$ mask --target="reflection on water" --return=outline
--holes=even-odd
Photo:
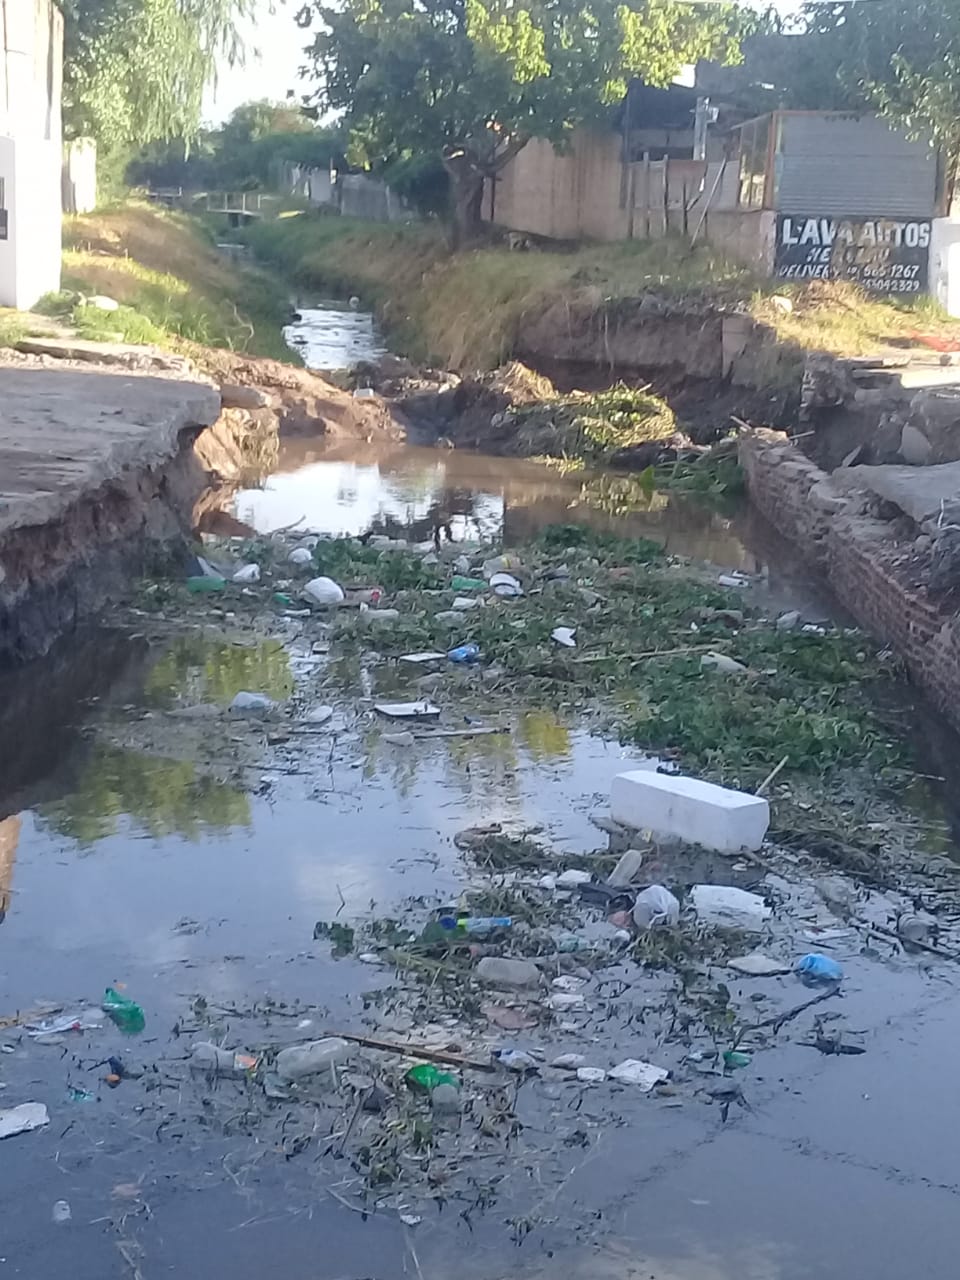
[[[119,831],[121,818],[129,818],[137,829],[156,839],[172,835],[195,841],[208,830],[249,826],[251,805],[247,794],[200,773],[192,762],[160,759],[135,751],[97,745],[89,754],[70,789],[61,798],[38,806],[40,823],[86,847]]]
[[[147,676],[145,690],[147,701],[164,707],[178,700],[187,704],[206,703],[228,705],[239,691],[248,690],[264,693],[279,701],[289,697],[294,687],[289,654],[279,642],[268,641],[252,645],[231,644],[202,637],[190,636],[175,638]]]
[[[453,541],[503,537],[508,541],[522,541],[552,523],[578,523],[627,536],[655,538],[670,552],[751,571],[757,567],[756,557],[745,548],[737,533],[736,514],[724,514],[689,499],[649,491],[636,475],[566,473],[528,460],[404,446],[342,442],[331,446],[322,440],[300,439],[282,441],[278,468],[260,489],[240,491],[235,500],[235,516],[261,533],[302,521],[302,527],[333,535],[359,535],[371,530],[422,540],[448,528]]]
[[[346,304],[333,301],[325,301],[318,306],[298,308],[299,318],[283,330],[286,343],[300,354],[307,368],[330,371],[347,369],[362,361],[373,361],[385,355],[387,351],[370,313],[353,309]]]

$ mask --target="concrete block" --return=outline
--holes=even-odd
[[[671,837],[723,852],[759,849],[769,824],[769,804],[764,798],[728,789],[694,778],[636,770],[617,775],[612,782],[611,810],[614,821],[636,828],[650,831],[656,836]]]

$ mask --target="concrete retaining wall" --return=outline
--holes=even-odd
[[[843,606],[872,634],[893,646],[905,661],[911,676],[953,726],[960,729],[960,617],[948,598],[930,596],[922,582],[925,570],[911,531],[903,532],[899,523],[876,517],[876,503],[866,491],[846,491],[778,433],[759,431],[743,436],[739,450],[751,499],[760,511],[782,534],[802,548],[819,569]]]

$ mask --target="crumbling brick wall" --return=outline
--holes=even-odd
[[[780,432],[758,431],[741,436],[740,455],[751,499],[764,516],[787,538],[801,547],[820,570],[841,604],[869,631],[901,654],[911,675],[942,714],[960,729],[960,616],[948,599],[928,595],[912,542],[903,542],[894,523],[871,514],[871,497],[864,491],[847,489],[802,454]]]

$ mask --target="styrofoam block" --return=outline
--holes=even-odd
[[[618,774],[613,780],[611,794],[611,810],[613,819],[628,826],[650,831],[656,836],[668,836],[723,852],[759,849],[769,824],[769,805],[765,799],[680,775],[667,775],[640,770]]]

